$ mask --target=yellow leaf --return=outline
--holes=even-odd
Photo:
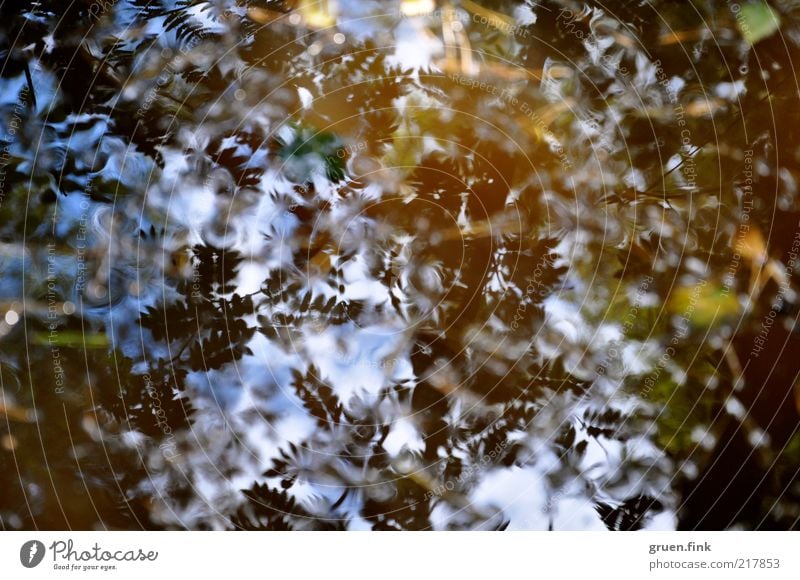
[[[737,241],[735,248],[742,256],[751,261],[756,265],[762,264],[767,261],[768,256],[766,243],[760,230],[756,227],[751,227],[745,235]]]
[[[509,16],[482,6],[471,0],[462,0],[461,4],[468,11],[480,17],[493,26],[503,31],[516,28],[516,21]]]
[[[704,29],[691,29],[693,30],[676,31],[672,31],[662,35],[659,39],[659,43],[663,46],[687,42],[692,42],[698,40],[702,35]]]
[[[300,0],[298,10],[302,17],[305,24],[311,28],[328,28],[334,26],[336,22],[337,7],[335,0]]]
[[[267,24],[276,20],[284,16],[284,14],[276,11],[258,7],[249,7],[247,13],[247,15],[250,19],[259,24]]]
[[[435,0],[403,0],[401,3],[400,9],[403,15],[408,17],[429,14],[435,10]]]
[[[33,411],[12,405],[6,405],[0,401],[0,416],[4,415],[6,420],[11,420],[19,422],[33,422],[35,415]]]
[[[691,286],[684,286],[676,288],[672,291],[667,304],[667,310],[672,314],[683,318],[692,326],[706,328],[726,321],[739,313],[740,307],[737,295],[717,282],[703,281]]]
[[[691,117],[698,117],[711,116],[722,108],[723,102],[719,99],[710,99],[697,99],[688,104],[685,109],[686,114]]]

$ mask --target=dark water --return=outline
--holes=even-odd
[[[794,3],[657,2],[580,5],[564,2],[186,1],[53,2],[2,2],[0,235],[0,523],[3,529],[794,529],[800,519],[797,262],[800,249],[798,84],[795,75],[800,28]]]

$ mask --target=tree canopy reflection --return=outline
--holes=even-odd
[[[464,0],[451,2],[138,0],[62,3],[4,2],[0,191],[0,439],[0,521],[4,529],[523,529],[796,528],[800,514],[796,307],[798,134],[794,123],[798,23],[795,4],[626,3],[610,8],[594,3]]]

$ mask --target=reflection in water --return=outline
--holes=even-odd
[[[0,373],[5,426],[0,429],[4,487],[0,516],[3,528],[488,529],[792,528],[799,521],[798,454],[793,272],[798,246],[793,128],[774,123],[791,100],[794,15],[750,10],[748,22],[709,2],[715,29],[677,5],[627,6],[618,13],[554,2],[207,2],[127,2],[65,8],[52,1],[17,9],[2,32],[9,47],[1,77],[4,133],[0,234]]]

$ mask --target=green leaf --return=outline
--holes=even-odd
[[[80,348],[85,349],[104,348],[108,348],[110,343],[107,335],[102,333],[85,333],[78,331],[72,331],[62,330],[55,334],[42,332],[35,333],[33,337],[33,342],[38,345],[55,346],[67,348]]]
[[[780,27],[780,17],[769,5],[764,2],[757,2],[743,5],[737,17],[737,25],[744,38],[751,46],[768,37],[775,33]]]

